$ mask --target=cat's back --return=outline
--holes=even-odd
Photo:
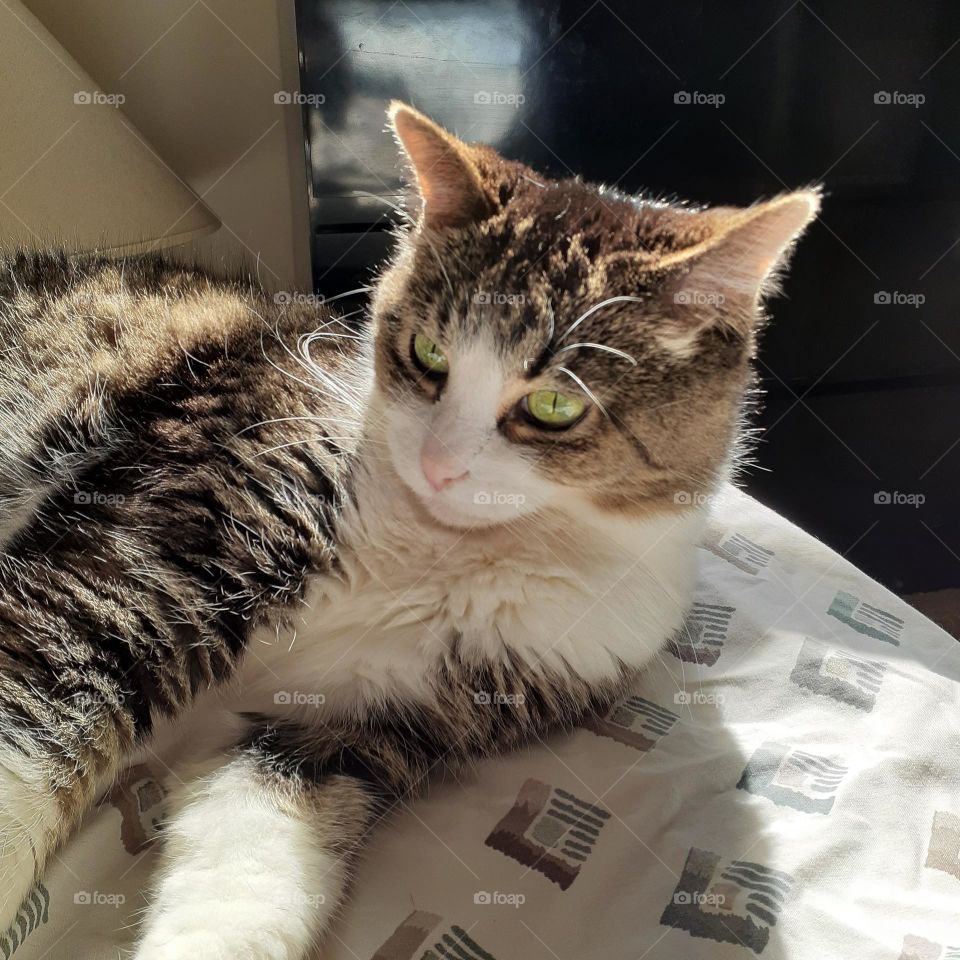
[[[54,252],[0,256],[0,396],[14,404],[19,387],[28,389],[31,403],[65,399],[95,383],[101,390],[118,392],[138,388],[178,360],[184,351],[251,331],[252,312],[261,296],[254,288],[213,280],[202,272],[173,264],[156,255],[118,262],[98,257],[73,258]]]
[[[297,344],[330,317],[323,312],[297,304],[279,305],[250,280],[224,281],[153,255],[117,262],[98,257],[72,258],[55,253],[0,255],[0,549],[22,527],[54,490],[69,489],[92,463],[109,459],[114,448],[169,447],[169,457],[182,460],[183,451],[223,442],[255,424],[298,414],[347,416],[337,396],[323,397],[318,409]],[[322,338],[311,346],[333,376],[350,377],[364,362],[353,341],[336,340],[336,351]],[[287,424],[285,434],[272,438],[262,429],[264,447],[301,436]]]

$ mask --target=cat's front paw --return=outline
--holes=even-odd
[[[167,943],[145,942],[140,945],[135,954],[133,960],[187,960],[192,957],[214,960],[224,957],[222,938],[212,933],[198,933],[178,936]]]
[[[246,931],[228,928],[221,931],[203,930],[177,933],[168,938],[159,935],[149,934],[136,950],[133,960],[302,960],[303,952],[268,932],[251,928]]]

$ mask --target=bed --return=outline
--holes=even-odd
[[[334,960],[580,960],[683,958],[809,960],[960,958],[960,644],[824,545],[749,497],[729,487],[715,498],[700,554],[701,582],[687,625],[629,695],[586,728],[481,766],[467,780],[437,784],[426,799],[401,809],[373,836],[350,903],[320,956]],[[157,853],[155,842],[163,817],[162,771],[175,757],[145,756],[127,770],[45,876],[0,944],[5,960],[113,960],[129,947]]]

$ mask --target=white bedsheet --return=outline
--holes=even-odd
[[[630,698],[594,727],[483,765],[466,782],[442,784],[377,830],[358,876],[354,896],[321,957],[339,960],[490,960],[631,960],[677,958],[827,960],[960,958],[960,644],[826,547],[732,488],[717,500],[702,554],[702,584],[686,637],[651,668]],[[129,946],[157,850],[150,843],[162,814],[163,757],[134,768],[56,861],[0,948],[3,960],[116,960]]]

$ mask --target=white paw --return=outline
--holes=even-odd
[[[169,942],[161,944],[154,942],[152,938],[140,945],[133,960],[187,960],[192,957],[201,960],[219,960],[228,956],[227,947],[222,937],[215,933],[198,933],[178,935]],[[240,954],[228,954],[238,958]]]
[[[135,952],[133,960],[301,960],[304,953],[272,932],[254,928],[240,929],[234,927],[221,930],[186,930],[167,936],[156,930],[150,932]]]

